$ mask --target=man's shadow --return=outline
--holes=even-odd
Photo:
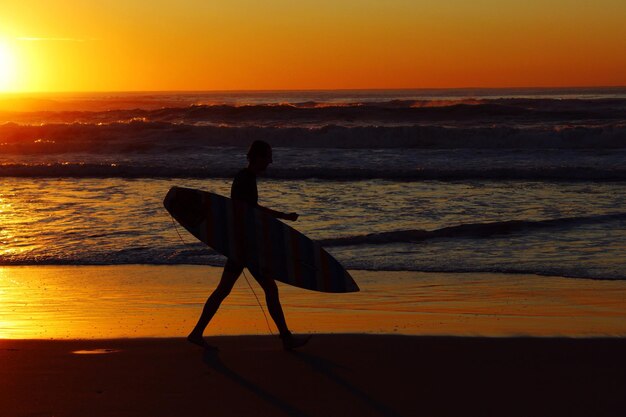
[[[203,361],[212,369],[240,385],[269,403],[280,409],[290,416],[295,417],[311,417],[311,416],[291,405],[267,391],[258,385],[250,381],[228,367],[220,359],[217,351],[212,351],[206,350],[203,355]]]
[[[348,392],[379,413],[383,416],[390,417],[403,417],[390,407],[373,398],[367,393],[354,385],[346,379],[338,375],[334,370],[338,368],[346,368],[330,361],[312,354],[299,351],[290,351],[289,353],[295,358],[309,365],[311,369],[323,375],[331,381],[342,387]],[[217,351],[206,351],[203,356],[203,361],[214,370],[252,392],[269,403],[282,410],[291,417],[311,417],[306,413],[289,404],[283,400],[268,392],[258,385],[248,380],[236,372],[226,366],[220,359]]]
[[[293,356],[309,365],[315,371],[322,374],[335,383],[343,388],[355,397],[359,399],[370,407],[384,416],[391,417],[403,417],[390,407],[375,399],[366,392],[352,384],[351,382],[337,374],[333,369],[341,368],[345,369],[345,367],[334,363],[326,359],[316,356],[312,354],[300,351],[289,351]]]

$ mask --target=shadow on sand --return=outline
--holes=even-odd
[[[382,415],[389,417],[403,417],[391,408],[373,398],[368,394],[337,374],[333,369],[341,368],[345,369],[345,367],[336,364],[326,359],[307,353],[300,351],[291,351],[290,353],[296,358],[306,363],[315,371],[323,375],[327,378],[343,388],[355,397],[359,399]]]
[[[203,360],[209,367],[258,396],[269,403],[285,412],[288,415],[292,417],[311,417],[310,415],[300,410],[281,399],[270,393],[258,385],[250,381],[228,367],[220,359],[217,351],[205,351],[203,355]]]
[[[328,360],[312,354],[299,351],[292,351],[288,353],[294,358],[308,365],[314,371],[322,375],[346,391],[382,416],[391,417],[401,417],[403,416],[387,405],[380,402],[373,398],[367,393],[336,373],[334,369],[344,369],[346,368]],[[212,369],[248,390],[269,403],[283,411],[288,415],[294,417],[310,417],[310,415],[272,394],[262,387],[252,382],[230,368],[221,360],[217,351],[206,351],[203,355],[203,361]]]

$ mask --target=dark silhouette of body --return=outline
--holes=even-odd
[[[248,167],[241,170],[234,178],[231,190],[231,198],[251,204],[276,218],[294,221],[299,217],[297,213],[283,213],[258,205],[258,194],[256,182],[256,176],[267,169],[268,165],[272,162],[272,151],[270,145],[263,141],[255,141],[250,147],[247,155],[248,161]],[[229,294],[243,270],[244,266],[228,258],[224,268],[220,282],[206,302],[197,324],[187,338],[190,342],[209,349],[216,349],[204,340],[203,333],[205,329],[223,301]],[[308,341],[309,337],[296,336],[292,335],[287,326],[279,299],[278,288],[274,280],[270,277],[259,274],[252,274],[264,291],[269,312],[279,331],[285,349],[292,349],[303,345]]]

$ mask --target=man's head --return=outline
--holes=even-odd
[[[247,154],[247,158],[249,162],[249,166],[260,171],[265,170],[269,164],[273,162],[272,159],[272,151],[271,147],[267,142],[260,140],[255,140],[251,145],[249,149]]]

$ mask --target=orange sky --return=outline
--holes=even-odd
[[[591,86],[626,85],[626,3],[622,0],[497,0],[385,0],[267,0],[231,0],[227,1],[173,0],[3,0],[0,9],[0,91],[93,91],[384,88],[555,86]]]

